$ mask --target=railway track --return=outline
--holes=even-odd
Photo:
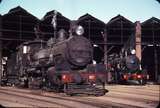
[[[61,98],[55,95],[56,96],[47,96],[37,93],[36,94],[31,92],[29,93],[21,91],[12,90],[6,89],[0,89],[0,96],[4,97],[8,97],[8,101],[13,101],[15,100],[12,100],[16,98],[18,99],[14,101],[16,102],[17,103],[23,104],[24,103],[31,106],[36,107],[54,107],[58,108],[56,107],[73,108],[79,108],[84,106],[90,108],[95,108],[93,107],[97,108],[95,106],[83,103],[84,102],[71,101],[64,98]],[[13,99],[12,99],[11,97],[13,97]],[[73,106],[74,105],[76,106]]]
[[[131,87],[127,86],[107,86],[108,90],[109,88],[109,93],[108,93],[104,96],[97,97],[93,96],[77,96],[69,97],[62,93],[56,93],[43,91],[39,90],[19,89],[12,87],[0,87],[0,104],[7,106],[19,106],[24,107],[22,106],[29,107],[46,107],[74,108],[83,108],[81,107],[88,108],[105,108],[112,107],[110,108],[117,107],[128,107],[132,108],[137,107],[154,108],[158,105],[159,99],[159,95],[158,97],[159,92],[158,89],[159,91],[158,85],[154,85],[156,86],[148,86],[150,87],[142,86],[135,86]]]
[[[70,107],[70,108],[74,107],[74,108],[78,107],[76,108],[81,108],[83,106],[86,108],[86,107],[88,108],[92,107],[90,108],[104,108],[108,107],[107,108],[111,107],[122,106],[121,104],[111,104],[111,102],[101,102],[97,100],[92,99],[88,99],[84,98],[87,96],[82,97],[80,96],[71,97],[64,95],[66,94],[60,93],[62,94],[56,93],[58,94],[52,93],[51,93],[39,90],[27,90],[12,88],[13,89],[0,88],[0,92],[6,93],[7,90],[7,94],[9,92],[15,95],[15,94],[17,95],[16,91],[17,93],[18,91],[18,95],[22,95],[19,93],[25,94],[25,97],[29,98],[28,97],[28,93],[30,95],[31,93],[31,97],[37,98],[35,97],[38,96],[43,96],[44,99],[44,97],[46,98],[45,101],[46,102],[51,98],[55,100],[54,101],[58,102],[59,100],[63,101],[63,105],[65,103],[65,104],[67,103],[67,105],[66,106],[64,105],[66,107]],[[71,103],[70,105],[72,106],[68,106],[69,103]],[[54,100],[49,100],[52,102]],[[34,99],[32,98],[30,98],[29,96],[30,99]],[[69,101],[69,102],[65,102],[67,101]],[[76,104],[79,103],[81,104]],[[60,103],[62,103],[61,101]],[[2,90],[4,91],[1,91]]]

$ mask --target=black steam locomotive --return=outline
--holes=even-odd
[[[69,35],[65,30],[61,29],[56,35],[55,37],[48,40],[47,42],[40,39],[36,39],[32,41],[25,42],[18,47],[17,48],[17,52],[13,54],[8,61],[7,72],[7,83],[10,84],[22,87],[26,87],[34,89],[40,89],[40,88],[59,92],[62,91],[70,95],[82,93],[98,95],[104,95],[106,91],[105,89],[106,73],[105,65],[101,64],[92,64],[93,54],[93,48],[91,42],[86,38],[83,35],[84,30],[82,26],[76,24],[71,26]]]
[[[130,54],[123,55],[122,52],[120,55],[116,54],[113,54],[109,56],[109,69],[112,75],[110,76],[112,76],[112,80],[111,81],[115,83],[132,84],[141,84],[141,85],[146,83],[146,82],[149,77],[147,74],[147,71],[145,69],[141,69],[141,65],[139,60],[135,54],[135,50],[133,49]]]

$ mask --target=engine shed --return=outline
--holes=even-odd
[[[36,35],[34,30],[35,26],[39,25],[38,31],[38,35],[45,40],[47,40],[51,37],[54,37],[54,31],[53,27],[51,23],[55,10],[48,12],[41,20],[36,17],[28,12],[24,9],[19,6],[12,9],[6,14],[0,16],[0,57],[1,61],[0,66],[0,79],[3,74],[4,69],[5,70],[4,66],[7,60],[6,57],[9,57],[11,53],[16,51],[16,47],[25,41],[36,39]],[[85,31],[84,36],[91,40],[94,48],[94,59],[97,63],[102,62],[107,62],[107,55],[114,53],[118,53],[123,46],[127,43],[131,36],[135,34],[135,23],[134,23],[128,19],[121,15],[118,15],[110,20],[109,22],[104,22],[100,20],[89,14],[86,14],[78,18],[78,23],[84,27]],[[141,23],[142,31],[141,29],[142,35],[141,34],[142,41],[142,67],[147,69],[150,76],[150,81],[156,81],[160,80],[160,19],[153,17]],[[71,20],[67,18],[58,12],[57,17],[57,31],[63,29],[69,33],[70,24]]]

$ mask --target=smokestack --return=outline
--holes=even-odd
[[[135,31],[136,29],[135,33],[135,37],[136,47],[136,55],[139,59],[141,63],[142,54],[141,53],[141,26],[140,21],[137,21],[136,24]]]

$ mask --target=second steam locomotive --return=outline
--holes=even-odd
[[[109,56],[109,68],[107,68],[111,71],[112,75],[112,81],[116,83],[131,84],[138,84],[142,85],[147,83],[146,82],[149,78],[149,77],[146,70],[145,69],[141,69],[141,64],[138,58],[135,54],[135,50],[133,48],[130,53],[127,54],[125,50],[125,54],[121,53],[120,55],[116,54],[113,54]]]

